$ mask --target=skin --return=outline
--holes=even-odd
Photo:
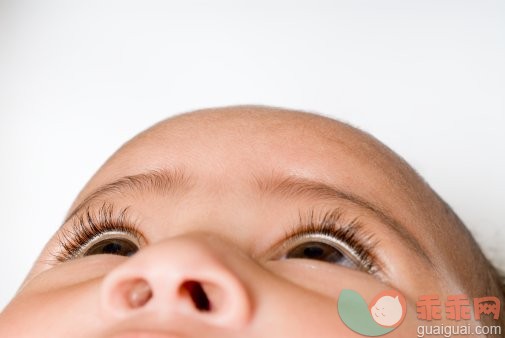
[[[105,202],[114,205],[114,210],[125,208],[143,237],[142,248],[134,256],[96,255],[56,262],[52,254],[61,250],[58,238],[72,230],[72,219],[68,220],[47,244],[19,292],[0,316],[0,336],[35,337],[118,337],[363,337],[348,329],[339,318],[336,305],[341,289],[354,289],[368,302],[381,291],[395,288],[406,297],[408,310],[403,323],[389,337],[413,337],[420,322],[416,319],[416,301],[420,295],[438,294],[443,301],[450,294],[471,294],[481,282],[467,265],[485,268],[483,256],[457,218],[420,177],[400,158],[372,137],[343,123],[312,114],[262,107],[231,107],[206,110],[180,116],[161,122],[128,142],[105,163],[84,188],[73,204],[69,216],[85,202],[93,213]],[[366,233],[373,234],[376,265],[380,267],[372,273],[314,259],[281,259],[284,235],[297,225],[300,215],[314,210],[317,215],[337,207],[343,214],[341,224],[357,219]],[[88,203],[90,195],[101,187],[124,177],[154,171],[182,176],[183,187],[121,193],[110,191]],[[396,231],[369,207],[342,199],[306,194],[291,196],[266,188],[268,181],[274,186],[286,180],[321,182],[358,197],[401,225]],[[197,282],[212,305],[209,311],[199,310],[187,285],[188,281]],[[141,290],[146,286],[153,293],[146,303]],[[132,293],[141,298],[134,307],[129,302]],[[411,241],[404,240],[399,233],[410,233]]]

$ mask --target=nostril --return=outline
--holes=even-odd
[[[181,286],[180,290],[181,294],[187,294],[191,299],[195,307],[200,311],[204,312],[211,311],[211,304],[207,295],[204,289],[200,283],[195,281],[185,281]]]
[[[143,279],[139,279],[132,282],[128,287],[127,301],[130,308],[136,308],[141,307],[147,303],[152,297],[152,291],[150,285]]]

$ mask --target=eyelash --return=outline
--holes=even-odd
[[[325,235],[340,241],[352,249],[366,272],[373,274],[380,270],[374,249],[378,243],[371,234],[365,232],[361,223],[355,218],[349,221],[344,220],[342,210],[336,209],[317,214],[313,209],[303,215],[300,211],[298,223],[293,225],[290,230],[285,233],[281,247],[287,247],[290,243],[310,235]],[[85,213],[73,218],[71,230],[61,231],[58,235],[59,251],[51,255],[60,263],[74,259],[80,254],[83,247],[94,239],[105,233],[113,231],[125,233],[134,237],[140,242],[147,243],[147,241],[127,214],[128,208],[123,209],[116,213],[112,204],[104,203],[94,214],[88,206]]]
[[[378,242],[371,233],[365,231],[363,225],[359,222],[358,218],[354,218],[349,221],[344,219],[344,215],[342,211],[337,209],[316,214],[315,210],[313,209],[304,214],[300,213],[298,224],[293,225],[290,230],[286,232],[282,241],[282,247],[289,246],[290,243],[310,235],[325,235],[335,239],[343,243],[349,247],[357,257],[362,265],[364,271],[369,273],[374,274],[380,271],[380,265],[376,257],[375,248]]]
[[[125,208],[116,213],[112,205],[104,203],[94,214],[88,206],[86,212],[79,216],[73,218],[70,230],[63,231],[58,234],[59,251],[51,255],[59,262],[64,262],[75,258],[80,254],[83,247],[94,239],[108,232],[115,231],[127,234],[132,236],[140,242],[147,242],[142,234],[138,229],[134,222],[132,222],[127,212],[129,208]]]

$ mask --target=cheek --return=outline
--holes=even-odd
[[[100,317],[99,289],[104,276],[126,258],[112,255],[107,258],[92,256],[52,267],[46,269],[27,281],[21,290],[0,315],[0,337],[36,337],[45,332],[46,336],[57,337],[69,336],[76,337],[94,337],[102,328],[103,322]]]
[[[374,296],[381,291],[391,289],[391,287],[382,283],[370,275],[365,273],[338,266],[334,266],[324,263],[316,261],[297,259],[271,261],[265,264],[273,273],[285,279],[302,287],[313,291],[327,297],[337,300],[342,289],[351,289],[357,291],[366,299],[373,299]]]
[[[105,257],[102,255],[95,255],[86,257],[54,266],[44,266],[39,273],[26,281],[21,290],[22,294],[31,293],[44,293],[52,290],[56,290],[79,284],[84,282],[103,277],[117,266],[125,261],[128,258],[115,255],[108,255]]]
[[[62,337],[66,336],[81,337],[90,337],[101,331],[101,324],[98,291],[101,280],[97,279],[85,282],[59,289],[39,293],[35,292],[19,293],[0,315],[0,337],[36,337],[42,334],[49,337]],[[75,315],[78,314],[78,321]]]
[[[338,307],[338,296],[324,296],[301,288],[291,283],[284,283],[285,285],[274,292],[269,292],[273,299],[263,302],[264,307],[259,310],[257,321],[260,327],[259,334],[255,337],[286,337],[295,338],[316,337],[320,338],[325,337],[331,338],[342,337],[351,338],[364,337],[359,332],[360,327],[353,329],[351,324],[347,324]],[[415,313],[410,307],[403,322],[394,330],[387,334],[387,337],[415,337],[417,327]],[[356,288],[359,293],[366,294],[368,290]],[[361,317],[356,316],[355,321],[362,323]],[[370,316],[365,303],[363,310]],[[367,300],[372,300],[370,296]]]
[[[363,298],[360,315],[372,317],[368,306],[380,292],[393,288],[364,273],[304,260],[290,260],[288,261],[274,261],[266,263],[267,268],[284,280],[285,287],[281,288],[286,292],[276,300],[284,305],[271,304],[271,308],[284,308],[285,310],[270,313],[271,318],[276,318],[276,322],[281,325],[278,332],[280,336],[286,336],[286,332],[291,332],[291,337],[307,337],[311,336],[326,337],[364,337],[362,335],[353,331],[344,321],[345,314],[340,312],[345,310],[339,309],[338,303],[342,290],[353,290]],[[397,328],[386,335],[389,337],[407,337],[415,336],[418,324],[415,304],[410,301],[407,305],[405,318]],[[288,323],[285,327],[282,323]],[[289,292],[290,287],[293,291]]]

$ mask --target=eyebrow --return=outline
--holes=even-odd
[[[177,169],[172,170],[166,169],[161,170],[153,170],[140,174],[125,176],[114,181],[101,186],[91,193],[69,213],[64,222],[67,222],[93,202],[101,199],[107,196],[115,194],[125,195],[143,193],[149,192],[164,195],[177,193],[190,188],[191,184],[190,178],[182,171]]]
[[[272,175],[268,177],[259,177],[253,174],[252,181],[260,194],[272,195],[276,194],[289,199],[302,198],[332,200],[345,200],[370,211],[407,243],[408,247],[433,267],[433,263],[412,233],[405,226],[374,204],[354,194],[343,191],[329,184],[305,178],[293,176],[284,177]],[[172,170],[164,169],[162,170],[153,170],[143,173],[123,177],[99,187],[91,193],[69,213],[64,222],[66,223],[94,202],[110,195],[120,194],[121,195],[136,194],[148,192],[164,195],[179,193],[189,190],[193,184],[190,177],[181,170],[176,169]]]

